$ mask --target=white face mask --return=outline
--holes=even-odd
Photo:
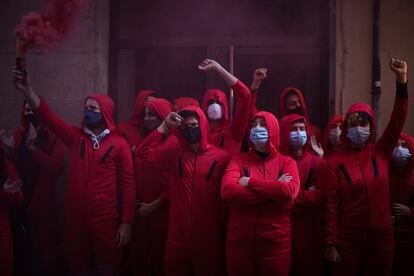
[[[407,164],[407,163],[411,157],[412,156],[408,148],[405,148],[401,146],[397,146],[394,150],[391,157],[392,162],[396,165],[400,167],[401,167]]]
[[[218,120],[222,118],[222,109],[221,105],[217,103],[212,103],[214,104],[210,104],[207,109],[207,115],[209,119],[214,120]]]
[[[342,132],[340,128],[333,128],[329,130],[329,141],[331,145],[336,146],[337,146],[341,144],[340,137]]]
[[[371,134],[370,131],[370,127],[366,127],[356,126],[358,127],[353,127],[348,129],[347,134],[347,136],[351,141],[354,145],[360,146],[362,145],[367,141]]]

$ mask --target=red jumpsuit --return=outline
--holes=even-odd
[[[190,97],[182,97],[175,99],[175,108],[177,111],[181,110],[185,107],[190,105],[199,107],[200,106],[198,100],[194,98]]]
[[[221,177],[227,165],[229,157],[226,152],[209,144],[209,128],[207,119],[200,108],[188,105],[184,110],[193,110],[199,115],[202,136],[200,148],[198,152],[191,151],[187,143],[178,131],[178,140],[168,147],[161,147],[166,140],[165,135],[155,131],[150,134],[138,148],[137,153],[144,161],[149,162],[165,171],[169,180],[170,203],[169,226],[165,260],[166,275],[225,275],[224,244],[224,227],[223,204],[220,194]]]
[[[266,121],[269,134],[269,141],[270,155],[266,157],[259,157],[254,149],[233,157],[229,164],[223,177],[221,191],[223,199],[229,204],[229,220],[227,229],[226,256],[229,275],[288,275],[289,271],[291,253],[290,220],[289,214],[299,190],[299,177],[295,162],[289,157],[280,154],[277,149],[279,144],[279,126],[275,116],[267,112],[257,112],[256,117],[263,117]],[[277,181],[280,176],[288,172],[293,178],[289,184]],[[245,175],[250,177],[247,187],[241,186],[238,180]]]
[[[63,261],[59,258],[61,255],[59,248],[59,237],[57,203],[57,185],[58,179],[63,172],[64,153],[65,149],[63,145],[52,132],[45,128],[38,133],[37,151],[27,153],[28,150],[24,148],[29,127],[29,123],[25,121],[24,115],[22,118],[22,128],[15,131],[14,136],[16,142],[13,159],[16,166],[23,181],[23,190],[25,193],[28,220],[31,238],[34,244],[38,246],[43,274],[56,276],[63,273],[62,268]]]
[[[300,189],[298,195],[295,200],[291,214],[292,232],[292,250],[291,275],[313,275],[318,276],[323,275],[324,267],[324,259],[323,254],[324,250],[323,241],[322,212],[322,207],[324,203],[324,198],[323,177],[325,166],[325,161],[321,158],[307,152],[308,144],[305,144],[303,156],[296,158],[290,153],[289,146],[290,130],[293,122],[302,119],[304,120],[307,128],[308,126],[304,117],[296,114],[291,114],[285,116],[280,123],[280,135],[281,139],[280,152],[295,159],[300,177]],[[310,186],[315,186],[318,190],[309,190]]]
[[[404,166],[402,170],[398,170],[391,161],[389,172],[390,194],[391,203],[400,203],[411,208],[411,216],[396,216],[394,224],[394,275],[398,276],[409,275],[413,273],[414,247],[414,160],[412,156],[408,163]],[[414,151],[414,138],[402,132],[401,136],[408,144],[408,148],[413,156]]]
[[[371,118],[371,137],[361,149],[355,150],[351,149],[349,140],[347,136],[347,124],[345,123],[342,137],[345,144],[336,154],[331,156],[327,162],[326,189],[326,221],[325,228],[327,244],[336,245],[341,261],[334,265],[334,275],[356,275],[360,272],[364,275],[391,275],[393,252],[393,233],[389,203],[388,168],[390,158],[404,125],[407,112],[407,85],[397,84],[397,95],[391,119],[381,138],[374,144],[375,123],[372,109],[367,104],[359,103],[352,105],[347,112],[346,119],[354,112],[362,111],[367,113]]]
[[[219,124],[215,128],[210,127],[211,137],[211,143],[215,146],[224,149],[231,154],[236,154],[240,153],[241,145],[243,140],[249,117],[250,101],[250,90],[240,81],[230,88],[233,89],[235,98],[235,114],[232,120],[229,122],[229,109],[226,94],[218,89],[209,89],[205,94],[202,105],[202,109],[207,115],[207,108],[212,102],[216,102],[223,106],[223,116]]]
[[[132,146],[137,146],[145,137],[145,132],[143,123],[145,106],[148,96],[154,96],[157,92],[150,90],[142,90],[137,95],[133,113],[132,117],[128,121],[118,124],[117,129],[120,135],[124,137],[128,142]]]
[[[329,158],[330,155],[334,154],[334,153],[331,148],[329,143],[329,133],[332,124],[336,124],[340,123],[343,124],[344,120],[344,116],[342,115],[333,115],[335,116],[331,117],[327,125],[324,130],[322,137],[322,145],[324,152],[324,159]]]
[[[130,256],[129,263],[132,270],[132,275],[164,275],[164,258],[168,229],[168,213],[169,209],[168,186],[168,178],[162,169],[140,159],[140,156],[135,156],[134,162],[136,177],[136,193],[137,200],[141,202],[150,203],[158,199],[162,202],[161,207],[147,217],[143,218],[136,218],[133,227],[132,241],[130,247]],[[167,100],[161,99],[154,99],[146,105],[163,121],[169,113],[173,111],[173,107]],[[175,137],[169,136],[162,146],[169,147],[172,143],[176,142]]]
[[[135,189],[132,156],[128,143],[120,136],[116,134],[115,127],[113,120],[114,104],[110,97],[100,94],[93,94],[87,98],[96,100],[105,119],[107,128],[112,132],[101,140],[99,148],[95,150],[91,138],[80,128],[67,124],[51,111],[44,100],[40,100],[40,106],[34,111],[48,128],[70,149],[70,168],[66,196],[65,250],[66,256],[70,271],[74,275],[90,275],[92,262],[96,263],[96,268],[101,275],[117,275],[123,249],[117,247],[116,242],[117,229],[121,223],[133,223],[135,200]]]
[[[302,92],[298,89],[294,87],[286,87],[282,92],[280,95],[280,102],[279,100],[280,108],[280,115],[282,118],[286,115],[289,114],[285,106],[285,102],[289,94],[293,93],[296,94],[299,99],[302,112],[303,112],[303,117],[305,117],[307,122],[308,122],[309,127],[308,132],[311,136],[315,136],[319,142],[321,136],[321,132],[319,128],[315,125],[311,124],[309,118],[308,111],[304,97]]]
[[[13,194],[8,193],[3,190],[3,186],[7,179],[13,181],[17,179],[17,174],[12,164],[5,157],[2,149],[0,149],[0,275],[5,276],[13,276],[13,244],[11,231],[10,226],[8,206],[13,205],[23,206],[23,195],[20,191]]]

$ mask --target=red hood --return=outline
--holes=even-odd
[[[182,109],[183,110],[187,110],[196,112],[199,117],[199,122],[201,130],[201,151],[203,151],[207,150],[213,146],[209,143],[210,139],[210,135],[209,124],[204,112],[198,107],[194,106],[187,106]],[[179,142],[184,148],[188,148],[189,146],[188,142],[181,136],[180,131],[177,131],[177,137]]]
[[[133,114],[130,120],[133,123],[137,125],[139,125],[143,119],[143,115],[145,106],[145,101],[147,97],[152,95],[156,94],[156,92],[152,90],[141,90],[137,95],[133,112]]]
[[[291,126],[293,122],[298,120],[303,119],[305,123],[307,133],[307,137],[310,137],[308,132],[309,130],[308,123],[305,117],[297,114],[290,114],[283,117],[280,123],[280,152],[284,155],[290,156],[290,147],[289,149],[290,141],[290,134]],[[308,140],[305,145],[305,151],[308,143]]]
[[[277,155],[279,151],[278,152],[280,141],[280,134],[279,123],[277,119],[272,113],[264,111],[259,111],[252,117],[251,121],[258,117],[261,117],[265,119],[268,131],[269,137],[270,152],[270,156],[272,156]],[[249,137],[249,141],[250,145],[253,145],[252,143]],[[254,148],[253,146],[251,147]]]
[[[165,120],[169,113],[170,113],[173,111],[173,107],[169,101],[165,99],[159,98],[157,98],[147,103],[147,106],[156,113],[159,118],[161,118],[161,120]]]
[[[113,118],[114,112],[114,103],[112,99],[108,96],[103,94],[99,94],[95,93],[96,94],[92,94],[85,99],[84,103],[84,107],[85,109],[86,100],[89,99],[93,99],[97,102],[101,112],[102,113],[108,128],[112,133],[116,128]],[[85,126],[84,121],[82,121],[82,128]]]
[[[322,146],[325,152],[329,152],[328,144],[329,140],[329,135],[330,125],[334,123],[342,123],[343,125],[344,120],[344,116],[342,115],[333,115],[335,116],[331,117],[327,125],[324,130],[322,138]]]
[[[306,119],[308,122],[309,120],[308,111],[303,94],[300,90],[294,87],[288,87],[284,89],[280,95],[280,113],[281,117],[285,117],[283,116],[288,115],[287,111],[285,107],[285,102],[288,94],[293,93],[297,95],[299,99],[301,107],[302,107],[303,115]]]
[[[229,109],[227,101],[227,97],[225,93],[223,91],[216,89],[210,89],[206,91],[202,104],[202,109],[207,115],[207,109],[209,101],[213,100],[223,106],[223,111],[224,113],[222,119],[222,125],[226,124],[228,122],[229,118],[228,119],[229,113]]]
[[[198,100],[194,98],[190,97],[181,97],[176,99],[175,98],[175,103],[177,111],[182,110],[184,107],[189,106],[195,106],[199,107],[200,106]]]
[[[369,139],[367,140],[366,144],[375,142],[375,138],[376,124],[374,117],[374,113],[372,109],[369,105],[365,103],[360,102],[354,104],[350,106],[346,114],[344,122],[343,129],[341,136],[342,141],[346,141],[344,142],[348,145],[350,145],[350,141],[347,137],[347,133],[348,127],[347,120],[351,114],[355,113],[356,112],[364,112],[368,114],[370,116],[371,120],[371,125],[370,129],[371,135]]]
[[[391,172],[395,175],[400,175],[404,177],[412,176],[411,175],[414,169],[414,137],[411,136],[405,133],[401,133],[400,137],[407,142],[408,148],[412,156],[411,157],[409,161],[404,167],[403,171],[402,172],[398,170],[397,170],[396,166],[393,165],[393,162],[390,162],[390,168]],[[414,183],[411,184],[414,186]]]

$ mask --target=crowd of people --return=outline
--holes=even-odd
[[[57,116],[31,86],[28,71],[13,67],[12,73],[14,84],[24,97],[21,119],[22,126],[13,131],[1,130],[0,165],[0,275],[72,275],[76,276],[101,275],[191,275],[202,276],[239,275],[346,276],[369,275],[411,275],[414,248],[414,138],[403,132],[408,107],[407,76],[407,62],[396,59],[390,59],[390,70],[396,75],[396,95],[392,115],[381,137],[376,137],[375,113],[367,103],[355,103],[343,114],[333,115],[323,132],[311,122],[303,93],[295,87],[287,87],[280,95],[280,118],[269,112],[257,109],[256,100],[261,84],[267,77],[267,68],[255,69],[250,88],[213,60],[205,59],[198,67],[200,71],[216,73],[234,92],[234,114],[230,114],[227,94],[217,89],[208,89],[201,104],[192,97],[176,98],[173,104],[152,90],[139,91],[130,121],[114,123],[114,103],[108,95],[94,94],[86,97],[83,106],[83,120],[80,126],[70,125]],[[68,163],[63,238],[60,237],[57,186],[65,166],[65,154]]]

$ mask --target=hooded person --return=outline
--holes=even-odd
[[[214,147],[209,141],[210,135],[208,121],[202,110],[194,106],[187,106],[178,113],[170,113],[157,130],[152,132],[137,149],[137,153],[144,162],[148,162],[164,171],[168,179],[170,203],[169,226],[165,258],[165,275],[225,275],[224,242],[224,208],[220,195],[221,178],[230,157],[224,150]],[[177,137],[174,144],[164,145],[171,133],[176,133]]]
[[[299,190],[299,176],[295,162],[289,157],[283,155],[278,151],[279,143],[279,126],[276,117],[268,112],[260,111],[251,119],[249,135],[249,142],[252,146],[251,151],[234,156],[228,166],[223,177],[221,190],[222,198],[229,204],[229,219],[227,229],[226,251],[227,269],[230,276],[237,275],[288,275],[290,266],[291,250],[290,221],[289,214]]]
[[[205,113],[208,119],[211,133],[211,143],[215,146],[223,149],[232,154],[238,154],[240,151],[246,128],[248,123],[250,104],[250,92],[246,85],[228,72],[218,63],[214,60],[206,59],[199,66],[199,70],[206,72],[213,71],[223,78],[233,91],[235,103],[235,112],[232,120],[229,119],[229,108],[226,95],[223,91],[216,89],[211,89],[207,90],[204,96],[202,104],[202,109]]]
[[[393,275],[399,276],[412,274],[413,268],[412,261],[414,258],[414,160],[413,156],[414,152],[414,138],[408,134],[402,133],[398,142],[392,154],[389,170],[390,196],[392,210],[394,218],[394,245],[395,249],[394,256]]]
[[[199,107],[200,106],[198,100],[194,98],[190,97],[179,97],[181,98],[176,98],[174,102],[174,108],[176,111],[180,111],[182,109],[187,106],[195,106]]]
[[[156,91],[145,89],[147,90],[141,90],[137,95],[133,111],[133,115],[128,121],[118,124],[117,129],[118,133],[126,139],[130,145],[130,146],[135,148],[145,137],[149,133],[145,129],[144,123],[145,109],[146,104],[155,98],[156,98]]]
[[[134,162],[136,177],[136,192],[137,206],[135,222],[132,229],[132,236],[129,255],[129,264],[131,268],[132,275],[147,275],[151,276],[164,275],[164,256],[168,230],[168,213],[169,209],[168,186],[168,176],[160,168],[142,160],[139,155],[135,155]],[[165,99],[157,98],[147,103],[145,110],[144,124],[149,130],[155,130],[166,118],[173,110],[171,103]],[[176,141],[175,136],[169,135],[163,143],[163,146],[168,147]]]
[[[110,97],[102,94],[92,94],[85,99],[83,108],[84,112],[84,118],[81,127],[76,127],[66,123],[51,111],[45,100],[39,98],[30,86],[29,78],[25,78],[20,70],[13,69],[13,74],[15,85],[23,94],[35,114],[39,117],[40,121],[64,143],[69,150],[69,176],[66,194],[65,235],[65,254],[71,275],[90,275],[95,270],[101,275],[118,275],[122,254],[122,247],[129,243],[134,213],[135,201],[135,188],[132,155],[127,141],[116,133],[115,125],[113,120],[114,104]]]
[[[389,202],[389,188],[388,175],[389,161],[404,125],[407,113],[408,100],[407,85],[407,63],[393,59],[390,63],[391,70],[395,72],[397,77],[396,98],[390,121],[379,140],[375,142],[376,123],[371,107],[364,103],[353,104],[346,113],[342,134],[343,146],[333,156],[328,159],[325,180],[326,197],[325,238],[326,246],[325,255],[328,260],[334,263],[334,275],[381,275],[391,275],[393,252],[393,232]]]
[[[308,132],[310,136],[316,137],[318,141],[320,140],[321,132],[319,128],[315,125],[311,124],[309,119],[308,110],[304,97],[303,93],[297,88],[293,87],[286,87],[280,95],[280,115],[283,119],[283,117],[289,114],[296,114],[300,115],[304,117],[308,123]]]
[[[13,239],[10,227],[9,211],[9,207],[14,206],[23,207],[23,195],[20,189],[22,182],[17,179],[17,173],[13,165],[6,157],[2,148],[0,148],[0,225],[0,275],[5,276],[13,276]]]
[[[324,152],[324,158],[329,158],[329,156],[333,154],[339,149],[342,144],[341,137],[342,132],[342,128],[344,121],[344,116],[342,115],[333,115],[335,116],[331,117],[325,129],[324,130],[322,137],[322,145]]]
[[[13,233],[15,237],[15,270],[16,274],[38,273],[44,275],[63,275],[63,260],[58,257],[62,256],[59,247],[59,237],[57,205],[57,190],[58,179],[63,173],[64,146],[51,131],[44,126],[25,100],[21,115],[22,127],[13,132],[14,146],[11,157],[24,184],[22,189],[25,199],[24,209],[13,210]],[[39,260],[34,262],[33,259]]]
[[[305,117],[297,114],[290,114],[283,117],[280,123],[280,152],[285,155],[289,156],[295,160],[298,169],[300,180],[300,189],[291,212],[292,248],[291,275],[324,275],[323,240],[322,213],[322,209],[324,202],[323,176],[325,167],[325,163],[323,159],[308,152],[309,145],[308,136],[308,125]]]

